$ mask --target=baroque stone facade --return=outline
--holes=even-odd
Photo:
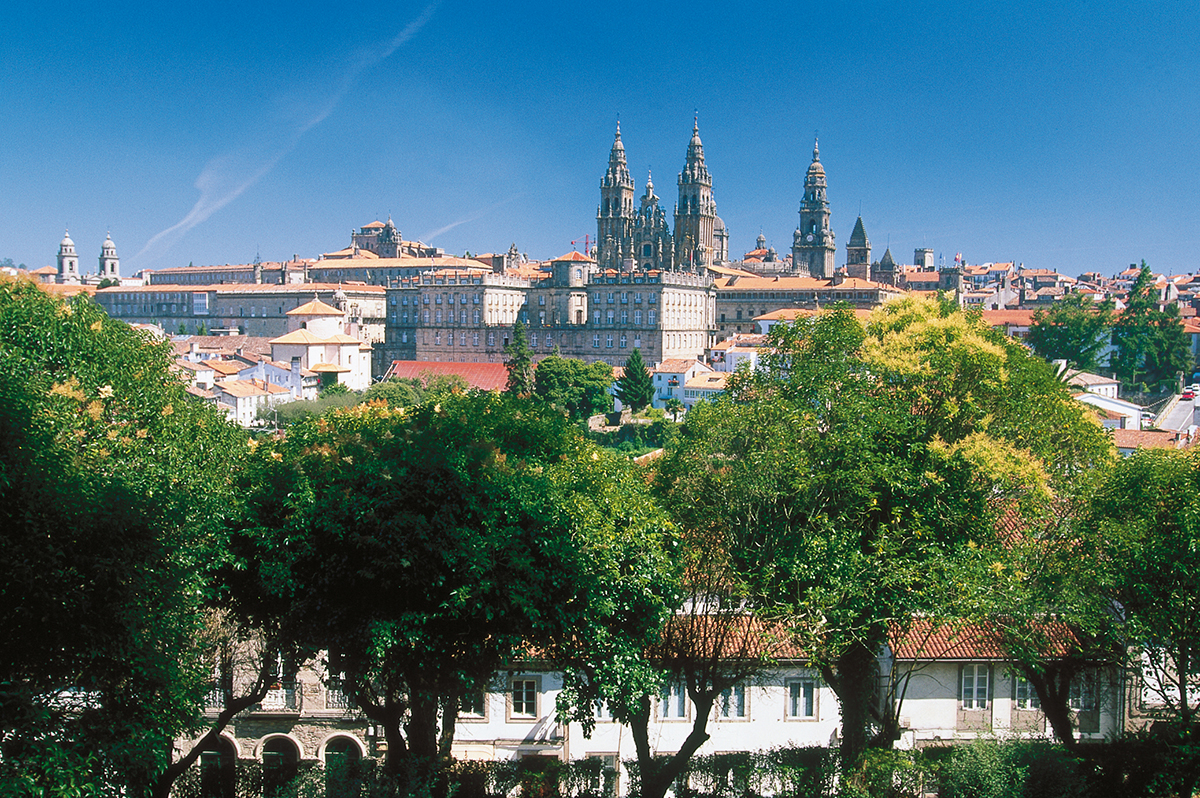
[[[387,333],[384,353],[386,360],[502,362],[516,322],[527,325],[529,345],[536,359],[557,352],[563,356],[622,365],[635,347],[642,350],[643,359],[651,363],[674,358],[700,358],[708,346],[716,307],[714,283],[708,275],[682,271],[636,268],[630,270],[604,269],[577,252],[552,261],[550,272],[540,279],[506,276],[482,270],[441,270],[402,281],[387,291]]]
[[[695,122],[687,150],[684,167],[678,177],[678,199],[674,213],[674,233],[667,225],[665,210],[661,209],[650,176],[639,208],[635,206],[635,184],[630,174],[618,123],[607,169],[601,180],[601,195],[597,213],[597,262],[602,270],[695,269],[728,262],[728,233],[723,222],[717,214],[711,175],[707,169],[702,142]]]

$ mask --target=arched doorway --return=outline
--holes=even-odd
[[[218,737],[201,752],[199,760],[200,776],[200,793],[203,798],[234,798],[236,790],[236,749],[231,741],[223,737]]]
[[[263,786],[263,798],[271,798],[281,792],[283,788],[294,780],[298,772],[300,753],[294,741],[284,736],[276,736],[265,741],[262,748]]]
[[[361,772],[362,751],[357,741],[348,736],[340,735],[332,738],[326,743],[324,755],[326,790],[326,798],[345,798],[358,795]]]

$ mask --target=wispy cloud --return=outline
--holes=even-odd
[[[246,148],[213,158],[203,168],[195,183],[200,195],[192,209],[178,222],[154,235],[130,261],[131,265],[161,257],[188,232],[236,199],[265,176],[288,154],[294,149],[303,135],[329,117],[356,83],[362,72],[385,60],[416,35],[430,21],[441,1],[435,0],[393,38],[375,47],[360,51],[341,75],[334,90],[327,95],[319,105],[316,112],[294,125],[273,148],[261,149]]]
[[[437,229],[420,236],[419,240],[429,243],[439,236],[459,226],[482,218],[496,209],[517,199],[524,195],[521,193],[517,194],[495,203],[469,216],[457,220]]]

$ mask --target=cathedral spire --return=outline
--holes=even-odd
[[[819,153],[818,138],[814,135],[814,144],[813,155],[812,159],[814,163],[819,162]]]

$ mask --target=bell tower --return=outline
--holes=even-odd
[[[833,276],[835,252],[835,237],[830,227],[830,212],[826,191],[827,187],[825,171],[819,159],[818,142],[814,140],[813,157],[805,178],[803,199],[799,210],[800,226],[795,230],[792,251],[794,272],[820,279],[829,279]]]
[[[65,232],[64,237],[60,243],[60,247],[57,258],[58,264],[58,283],[80,283],[79,263],[74,243],[69,236],[69,232]]]
[[[106,234],[106,238],[102,245],[101,253],[99,257],[99,275],[101,279],[120,280],[120,261],[110,234]]]
[[[618,122],[607,169],[601,181],[601,200],[597,215],[597,240],[598,250],[597,261],[600,269],[620,269],[625,258],[632,257],[632,234],[636,212],[634,206],[635,186],[627,166],[625,153]]]
[[[706,166],[702,142],[698,135],[698,118],[694,123],[693,133],[689,143],[684,170],[678,174],[678,202],[675,210],[674,243],[676,267],[687,268],[712,264],[715,260],[714,235],[717,220],[712,188],[712,178]]]

